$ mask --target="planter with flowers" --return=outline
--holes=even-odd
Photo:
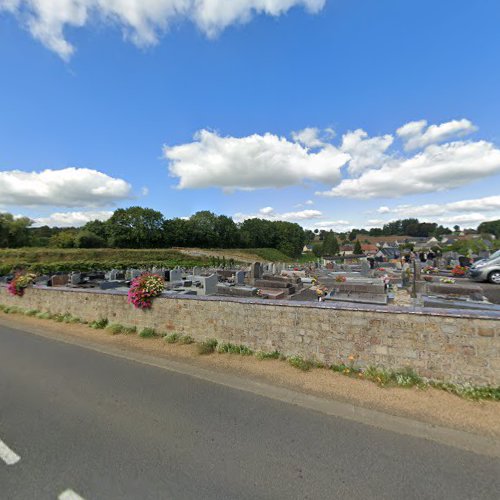
[[[446,284],[455,284],[456,279],[450,278],[445,277],[440,279],[440,282]]]
[[[466,273],[468,268],[457,265],[451,271],[454,276],[464,276]]]
[[[159,296],[165,289],[164,280],[161,276],[153,274],[146,273],[132,280],[130,288],[128,292],[128,302],[132,304],[137,308],[142,309],[147,309],[151,308],[153,299]]]
[[[338,283],[343,283],[347,281],[347,280],[346,276],[336,276],[335,281]]]
[[[12,295],[21,297],[24,295],[25,289],[29,286],[33,284],[36,275],[31,273],[17,273],[10,283],[8,284],[7,291]]]

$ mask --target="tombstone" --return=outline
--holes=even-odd
[[[235,273],[235,277],[234,281],[236,285],[244,284],[245,280],[245,272],[243,271],[238,271]]]
[[[114,281],[116,281],[118,278],[118,271],[116,269],[112,269],[110,273],[109,274],[109,280]]]
[[[199,267],[195,267],[197,266],[193,267],[193,271],[192,273],[193,277],[196,276],[200,276],[202,271],[203,270]]]
[[[179,268],[175,268],[177,269],[170,270],[170,274],[169,279],[170,277],[170,282],[176,282],[182,280],[182,272]]]
[[[274,262],[271,266],[271,273],[274,275],[278,274],[277,273],[277,267],[275,263]]]
[[[62,286],[66,286],[68,283],[69,277],[66,273],[62,275],[56,275],[52,276],[50,282],[51,282],[51,286],[55,287]]]
[[[364,276],[368,276],[370,271],[370,266],[367,260],[363,260],[361,263],[361,274]]]
[[[261,264],[258,262],[254,262],[251,266],[251,276],[253,280],[258,279],[260,279],[262,275],[262,271]]]
[[[70,276],[70,281],[71,285],[75,286],[80,284],[82,275],[78,272],[73,272]]]
[[[200,280],[202,284],[203,288],[203,294],[206,295],[213,295],[217,293],[217,290],[218,278],[216,274],[212,274],[211,276],[205,277],[201,277]]]

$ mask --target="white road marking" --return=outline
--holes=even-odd
[[[1,459],[8,465],[13,465],[17,463],[20,459],[20,456],[19,456],[14,452],[1,440],[0,441],[0,459]]]
[[[84,500],[84,499],[72,490],[68,489],[59,495],[58,499],[61,500]]]

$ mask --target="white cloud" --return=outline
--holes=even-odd
[[[106,221],[112,216],[113,212],[111,211],[92,211],[88,212],[57,212],[45,217],[41,217],[33,218],[34,224],[36,226],[40,226],[47,225],[53,227],[79,227],[84,225],[90,221],[97,220]]]
[[[358,129],[344,134],[342,138],[341,151],[348,153],[351,157],[348,170],[351,175],[356,175],[361,173],[369,167],[377,167],[387,160],[386,152],[393,142],[393,137],[389,134],[383,136],[368,138],[368,134],[362,129]]]
[[[237,222],[241,222],[248,219],[257,218],[265,219],[275,221],[280,221],[295,222],[320,218],[324,214],[317,210],[306,210],[293,212],[277,213],[275,211],[272,207],[264,207],[255,214],[248,214],[238,213],[234,214],[233,219]]]
[[[141,195],[144,196],[148,196],[149,194],[149,188],[147,187],[142,187],[141,190]]]
[[[391,216],[391,219],[381,220],[379,225],[385,224],[391,220],[410,218],[417,218],[422,222],[435,222],[443,225],[447,227],[451,227],[456,224],[463,226],[474,227],[483,222],[489,220],[495,220],[500,218],[500,195],[436,204],[425,204],[421,205],[401,204],[391,208],[383,206],[376,211],[381,214],[387,214]]]
[[[138,46],[148,46],[157,43],[159,36],[168,29],[173,22],[187,19],[195,24],[211,38],[230,25],[250,21],[255,14],[263,14],[273,16],[280,16],[296,6],[303,6],[308,12],[317,13],[322,9],[326,0],[0,0],[0,9],[15,14],[38,41],[67,61],[76,50],[73,45],[66,40],[64,32],[66,27],[82,27],[88,24],[103,21],[121,28],[125,38],[129,39]]]
[[[111,177],[99,171],[82,168],[66,168],[59,170],[53,170],[49,169],[38,172],[25,172],[17,170],[0,172],[0,199],[4,205],[33,206],[54,206],[73,207],[84,206],[91,207],[104,206],[119,200],[125,199],[131,196],[131,186],[124,180]]]
[[[490,196],[488,197],[478,198],[438,204],[410,205],[398,205],[393,208],[385,207],[381,207],[376,211],[382,214],[389,213],[395,215],[402,215],[406,217],[431,216],[441,215],[452,212],[464,212],[493,211],[500,211],[500,196]]]
[[[429,145],[424,151],[410,158],[391,158],[379,169],[371,169],[366,171],[358,178],[344,180],[330,191],[316,193],[325,196],[363,198],[383,197],[394,198],[411,194],[440,191],[455,188],[495,174],[500,172],[500,150],[490,143],[484,141],[470,142],[457,141],[440,145]]]
[[[426,120],[409,122],[401,127],[396,131],[397,135],[402,139],[405,145],[405,149],[409,151],[414,149],[423,148],[429,145],[434,144],[455,138],[467,135],[477,131],[477,127],[472,124],[473,123],[465,118],[460,120],[453,120],[437,125],[432,125],[427,127],[428,124]]]
[[[312,200],[308,200],[303,204],[308,205],[314,205],[314,201]]]
[[[171,147],[164,146],[164,156],[170,163],[169,169],[171,176],[179,178],[178,189],[220,187],[227,191],[263,188],[277,188],[300,184],[307,180],[316,181],[332,185],[341,179],[340,168],[348,162],[350,157],[333,146],[328,144],[317,152],[313,152],[300,144],[272,134],[260,135],[256,134],[242,138],[222,137],[216,133],[202,130],[196,134],[194,142]]]
[[[291,134],[294,141],[299,143],[309,148],[316,148],[325,146],[335,135],[335,132],[330,128],[322,130],[318,128],[309,127],[300,131],[294,132]]]

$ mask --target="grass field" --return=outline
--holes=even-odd
[[[14,269],[23,269],[41,273],[46,273],[75,270],[86,271],[98,269],[102,270],[150,267],[176,267],[209,266],[217,262],[221,263],[223,257],[228,265],[230,258],[237,263],[246,263],[258,260],[262,262],[293,262],[290,258],[277,250],[268,248],[260,249],[182,249],[178,248],[172,249],[70,249],[45,248],[23,248],[19,249],[0,249],[0,274],[7,274]]]

